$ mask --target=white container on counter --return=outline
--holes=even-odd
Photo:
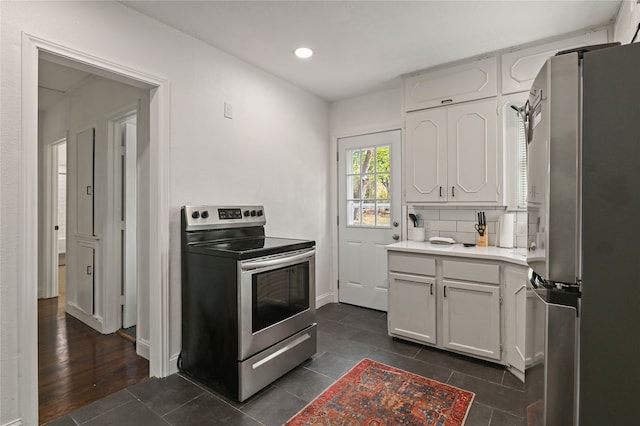
[[[426,233],[426,229],[423,227],[414,227],[412,231],[411,238],[409,238],[413,241],[425,241]]]
[[[498,226],[498,231],[499,237],[498,246],[505,248],[514,248],[514,237],[515,215],[507,213],[499,217]]]

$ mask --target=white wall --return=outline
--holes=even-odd
[[[0,425],[25,416],[20,410],[18,387],[21,374],[18,341],[18,293],[21,286],[37,284],[18,282],[18,213],[20,204],[19,183],[21,143],[21,37],[23,31],[49,41],[165,79],[170,82],[170,245],[170,355],[175,357],[180,348],[180,275],[179,206],[189,203],[264,203],[267,214],[267,234],[314,239],[317,243],[317,295],[330,292],[329,281],[331,251],[329,231],[328,203],[330,199],[328,109],[326,102],[294,86],[209,46],[113,2],[0,2],[2,67],[1,72],[1,105],[0,194],[1,198],[0,259]],[[234,118],[230,120],[223,117],[223,102],[232,102]]]
[[[402,112],[402,90],[398,81],[398,87],[392,89],[335,102],[330,105],[330,134],[337,137],[380,130],[402,124],[404,119]]]
[[[623,0],[616,21],[614,29],[614,40],[622,43],[623,44],[628,44],[631,40],[636,30],[638,23],[640,23],[640,5],[634,0]],[[640,33],[635,41],[636,42],[640,42]]]

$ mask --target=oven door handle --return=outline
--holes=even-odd
[[[247,271],[267,267],[276,266],[298,261],[309,258],[315,256],[315,249],[306,252],[300,253],[290,256],[279,257],[273,259],[261,260],[245,262],[241,262],[241,271]]]

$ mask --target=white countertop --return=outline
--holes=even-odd
[[[427,241],[423,242],[409,241],[403,241],[396,243],[384,246],[388,250],[446,256],[450,256],[488,260],[504,261],[523,266],[528,266],[526,256],[526,252],[525,248],[502,248],[493,246],[483,247],[466,247],[458,243],[451,245],[432,244]]]

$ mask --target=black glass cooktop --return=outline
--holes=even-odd
[[[247,259],[264,256],[314,247],[315,241],[269,237],[258,237],[256,238],[246,238],[214,242],[209,242],[197,243],[191,246],[192,251],[226,257],[232,257],[238,259]]]

